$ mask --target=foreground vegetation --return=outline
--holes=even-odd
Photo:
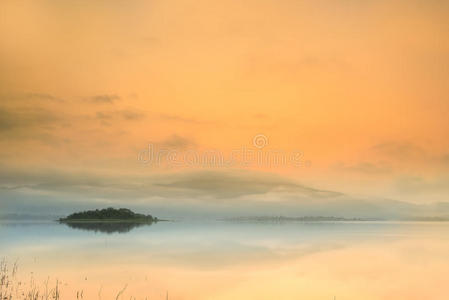
[[[27,282],[20,281],[17,276],[18,265],[16,261],[12,266],[8,265],[5,259],[0,261],[0,300],[7,300],[19,299],[24,300],[56,300],[60,299],[60,285],[58,279],[53,286],[49,286],[49,280],[46,281],[42,289],[38,287],[33,278],[32,278]]]
[[[0,300],[49,300],[72,299],[78,299],[76,300],[86,299],[83,290],[79,290],[70,297],[65,296],[61,296],[61,291],[62,283],[57,279],[51,282],[49,278],[41,284],[36,283],[33,277],[26,281],[23,281],[18,278],[18,263],[16,262],[11,265],[7,263],[6,259],[2,259],[0,262]],[[124,293],[128,285],[126,285],[120,289],[112,299],[118,300],[119,299],[124,299]],[[101,287],[98,293],[98,299],[102,300],[101,293]],[[169,300],[168,291],[165,296],[165,300]],[[130,299],[135,300],[138,298],[132,296]],[[149,299],[148,297],[144,297],[145,300]]]

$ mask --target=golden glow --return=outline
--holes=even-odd
[[[247,145],[256,134],[268,135],[271,147],[288,151],[301,150],[312,165],[310,169],[263,167],[262,171],[280,173],[324,187],[413,201],[442,201],[448,196],[447,189],[434,190],[430,195],[405,195],[395,187],[403,177],[413,177],[436,187],[447,178],[448,132],[448,70],[449,33],[446,24],[448,8],[444,2],[392,1],[335,2],[331,1],[191,1],[150,1],[81,3],[77,1],[54,1],[32,2],[2,1],[0,32],[2,69],[0,73],[2,110],[12,121],[2,127],[1,154],[3,164],[41,169],[53,162],[68,169],[106,169],[117,174],[138,169],[134,164],[137,153],[151,141],[163,141],[174,134],[190,140],[199,148],[227,151]],[[390,143],[390,150],[378,146]]]

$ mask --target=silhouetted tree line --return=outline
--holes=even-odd
[[[157,218],[153,218],[151,215],[147,215],[135,213],[129,209],[124,208],[116,209],[110,207],[105,209],[97,210],[99,209],[74,213],[68,216],[65,220],[93,220],[110,219],[125,220],[140,219],[144,219],[153,221],[157,221]]]

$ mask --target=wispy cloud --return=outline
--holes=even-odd
[[[44,109],[34,108],[21,108],[13,109],[4,107],[0,107],[0,132],[10,132],[14,130],[22,129],[37,128],[43,129],[44,128],[48,128],[56,124],[64,121],[57,114],[50,111]]]
[[[65,101],[63,99],[59,97],[49,93],[37,92],[29,92],[27,93],[9,93],[0,95],[1,99],[7,102],[14,101],[19,101],[30,102],[33,104],[37,104],[41,102],[61,102]]]
[[[264,175],[252,173],[241,172],[222,172],[204,171],[202,172],[193,172],[182,174],[178,174],[172,178],[168,177],[166,183],[158,183],[158,186],[178,190],[182,190],[188,193],[192,193],[197,196],[202,196],[220,199],[227,198],[232,198],[249,195],[260,194],[264,194],[275,191],[280,192],[286,192],[320,198],[325,197],[337,197],[343,195],[337,192],[317,189],[301,185],[285,178],[274,175]]]
[[[410,142],[400,141],[387,141],[389,142],[380,143],[373,146],[372,150],[382,155],[387,156],[391,158],[404,160],[409,159],[413,159],[421,157],[426,156],[426,151],[421,147],[415,144]]]
[[[176,115],[166,114],[159,114],[158,118],[164,121],[170,121],[184,123],[196,124],[200,124],[211,123],[206,121],[200,120],[193,118]]]
[[[166,139],[156,144],[161,148],[176,149],[185,149],[191,147],[195,147],[196,143],[191,139],[177,135],[178,134],[173,134]]]
[[[62,99],[53,95],[44,93],[28,93],[24,95],[25,98],[32,99],[46,100],[57,101],[62,101]]]
[[[251,172],[215,171],[201,171],[145,175],[123,175],[117,176],[108,174],[92,173],[80,173],[56,171],[27,171],[3,167],[0,173],[1,188],[10,190],[24,188],[36,191],[56,192],[60,193],[82,195],[89,197],[112,199],[120,198],[135,199],[158,196],[164,198],[193,199],[233,199],[250,195],[261,195],[269,193],[285,193],[315,198],[331,198],[343,195],[338,192],[318,189],[302,185],[277,175],[263,175]]]
[[[124,109],[126,110],[104,111],[97,111],[95,115],[95,119],[102,121],[104,125],[109,125],[112,123],[111,122],[123,120],[126,121],[137,121],[145,118],[145,113],[141,111],[128,109]]]
[[[448,193],[449,191],[449,175],[439,176],[435,178],[425,178],[427,177],[417,175],[415,176],[407,175],[409,176],[403,176],[396,180],[395,185],[399,192],[408,195],[426,194],[430,197],[435,194]]]
[[[120,100],[120,96],[119,96],[115,94],[105,94],[101,95],[96,95],[90,98],[90,101],[94,103],[105,104],[111,104],[119,100]]]
[[[337,171],[350,172],[359,173],[367,175],[379,175],[390,174],[393,170],[391,166],[385,163],[360,162],[353,164],[345,164],[341,163],[336,165],[335,168]]]

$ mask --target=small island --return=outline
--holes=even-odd
[[[99,209],[80,212],[74,213],[70,215],[65,218],[60,218],[58,222],[65,223],[141,223],[150,224],[154,222],[163,221],[150,215],[135,213],[129,209],[123,208],[115,209],[110,207],[108,208],[99,210]]]

